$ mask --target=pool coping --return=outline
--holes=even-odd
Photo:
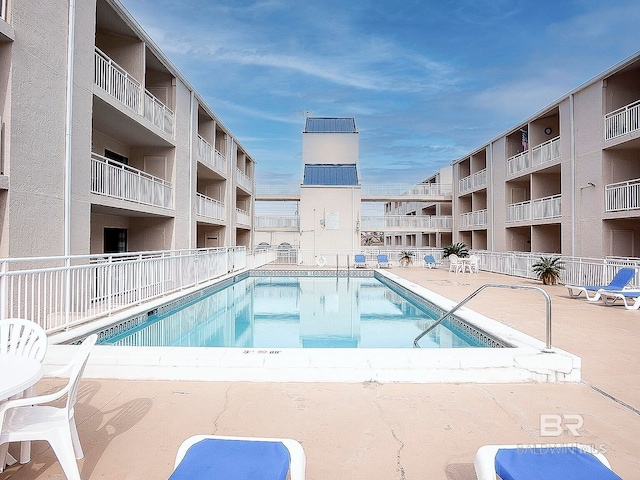
[[[85,374],[89,378],[148,380],[179,380],[277,382],[322,382],[489,383],[538,382],[579,382],[581,378],[581,359],[577,356],[557,348],[545,353],[545,343],[463,306],[455,315],[513,346],[506,348],[404,349],[341,349],[181,347],[128,347],[97,345],[92,353]],[[46,370],[58,368],[68,362],[77,346],[59,344],[81,335],[85,335],[140,312],[150,311],[185,295],[197,292],[249,271],[243,270],[156,300],[67,332],[52,335],[45,363]],[[443,296],[387,271],[377,269],[377,273],[446,310],[457,304]]]

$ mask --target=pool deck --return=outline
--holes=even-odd
[[[427,479],[474,480],[473,459],[477,448],[484,444],[585,443],[604,451],[613,468],[623,479],[640,478],[640,312],[569,298],[564,286],[543,287],[552,298],[553,345],[582,357],[582,383],[455,384],[362,383],[281,383],[171,381],[83,380],[75,413],[85,456],[79,463],[82,479],[160,479],[169,477],[178,445],[188,436],[199,433],[294,438],[301,442],[307,456],[307,479]],[[544,299],[537,293],[524,290],[487,290],[470,302],[468,307],[544,341],[545,334]],[[455,274],[442,269],[392,268],[390,272],[454,300],[461,300],[486,282],[542,286],[536,281],[481,272],[477,274]],[[34,442],[30,464],[8,467],[0,478],[19,480],[64,478],[58,463],[47,442]],[[557,415],[580,436],[575,436],[568,427],[558,436],[542,436],[540,415]],[[59,380],[42,381],[38,392],[48,392]],[[554,433],[553,425],[547,424],[546,433]],[[11,445],[10,452],[17,453],[17,445]]]

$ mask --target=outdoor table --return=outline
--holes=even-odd
[[[44,373],[42,364],[38,361],[32,358],[15,355],[0,354],[0,401],[22,393],[28,389],[41,379]],[[21,448],[21,463],[27,463],[30,458],[30,442],[23,442]],[[0,459],[10,465],[14,464],[16,461],[11,455],[7,454],[7,459]]]

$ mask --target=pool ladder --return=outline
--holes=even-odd
[[[553,352],[551,344],[551,299],[546,291],[539,287],[533,286],[489,283],[483,285],[477,289],[466,298],[456,305],[450,310],[444,314],[415,338],[413,343],[415,348],[420,348],[419,341],[421,339],[448,317],[485,289],[490,288],[500,288],[530,290],[535,290],[539,292],[545,297],[546,303],[546,345],[543,351],[548,353]]]

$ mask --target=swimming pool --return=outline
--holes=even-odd
[[[263,348],[412,348],[414,338],[441,316],[441,310],[382,277],[364,276],[358,272],[358,276],[301,276],[295,273],[264,276],[260,273],[245,273],[191,298],[150,311],[121,328],[113,328],[101,334],[99,343],[104,345]],[[490,339],[456,318],[444,320],[420,342],[422,348],[454,348],[504,346],[494,339]]]
[[[171,380],[277,382],[397,382],[422,383],[580,382],[581,377],[581,358],[556,348],[551,352],[545,351],[545,343],[465,307],[457,310],[455,322],[471,336],[480,338],[484,343],[508,348],[260,348],[157,346],[128,346],[98,345],[93,351],[84,375],[88,378],[111,378],[137,380]],[[147,321],[150,315],[159,314],[208,295],[213,290],[231,285],[246,276],[280,276],[281,270],[259,269],[239,274],[231,273],[221,278],[140,305],[128,311],[116,311],[113,315],[51,336],[46,361],[47,369],[54,370],[67,365],[75,352],[75,345],[92,332],[102,338],[135,328]],[[457,305],[452,300],[387,270],[377,270],[375,277],[402,291],[403,295],[418,303],[427,302],[443,313]],[[294,273],[299,276],[333,276],[331,272],[300,269]],[[373,271],[351,270],[351,276],[373,276]],[[334,272],[341,276],[349,275],[346,271]]]

